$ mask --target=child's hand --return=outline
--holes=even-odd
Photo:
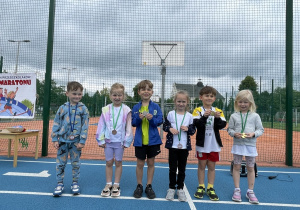
[[[206,110],[204,113],[205,118],[206,117],[209,117],[210,116],[212,111],[210,110]]]
[[[214,117],[216,118],[220,118],[221,113],[219,112],[214,112]]]
[[[246,134],[246,138],[251,138],[255,136],[255,133],[246,133],[245,136]]]
[[[169,129],[172,134],[175,135],[179,134],[178,130],[174,129],[175,128],[171,128]]]
[[[145,117],[143,113],[139,113],[139,116],[141,120]]]
[[[151,120],[153,117],[153,115],[149,113],[145,116],[147,119],[147,120]]]
[[[84,144],[80,143],[77,144],[77,149],[80,150],[85,146]]]
[[[54,148],[58,150],[59,148],[59,143],[57,142],[53,142],[53,144]]]
[[[186,126],[182,126],[179,128],[183,131],[187,132],[188,131],[188,127]]]
[[[243,137],[242,136],[242,133],[236,133],[235,132],[234,137],[239,138]]]
[[[104,148],[106,147],[106,144],[101,144],[103,145],[99,145],[99,147]]]

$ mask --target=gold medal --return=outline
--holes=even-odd
[[[116,130],[112,130],[112,134],[115,135],[117,134],[117,131]]]
[[[244,133],[243,132],[241,137],[243,138],[246,138],[246,134]]]
[[[214,116],[215,114],[215,112],[213,111],[211,111],[210,116]]]

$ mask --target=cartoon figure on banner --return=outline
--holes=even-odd
[[[13,114],[15,117],[16,113],[17,112],[13,113],[12,109],[12,105],[13,101],[16,96],[17,90],[18,92],[18,88],[17,86],[16,91],[11,91],[8,93],[7,94],[7,89],[4,89],[4,95],[6,102],[6,103],[3,110],[0,113],[5,112],[7,110],[9,110],[12,116]]]

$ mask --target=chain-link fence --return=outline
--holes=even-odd
[[[273,163],[277,162],[284,163],[286,150],[286,82],[285,78],[286,26],[286,0],[247,1],[217,0],[195,1],[197,0],[138,1],[56,0],[55,13],[51,87],[50,117],[49,128],[51,132],[53,118],[57,108],[67,100],[65,94],[67,82],[75,80],[84,85],[84,95],[82,101],[88,108],[91,116],[88,141],[86,147],[83,151],[84,157],[103,158],[103,152],[96,144],[95,136],[98,120],[103,106],[110,103],[109,94],[110,86],[117,81],[126,87],[127,98],[125,103],[131,107],[139,100],[135,87],[140,80],[149,79],[154,83],[153,101],[161,104],[162,90],[164,90],[164,114],[173,109],[172,95],[179,89],[188,91],[192,102],[191,111],[202,103],[199,99],[199,90],[206,85],[214,86],[218,92],[215,106],[223,110],[227,121],[233,111],[233,100],[240,89],[252,89],[266,133],[258,139],[257,146],[259,155],[256,161]],[[17,72],[35,72],[37,76],[37,89],[36,116],[34,120],[22,121],[1,120],[1,128],[18,123],[33,129],[40,129],[42,134],[44,99],[50,96],[44,93],[46,65],[49,11],[49,1],[41,1],[3,0],[0,9],[0,54],[3,59],[2,72],[14,73],[17,67]],[[293,60],[293,159],[294,163],[300,164],[300,137],[299,133],[300,81],[300,1],[294,1],[293,40]],[[162,66],[148,65],[142,59],[143,49],[142,43],[146,41],[156,43],[184,43],[184,54],[169,54],[174,58],[183,59],[184,66],[173,65],[167,61],[165,80],[162,84]],[[221,134],[224,145],[221,154],[221,159],[229,162],[232,158],[231,150],[232,139],[224,129]],[[7,143],[1,140],[0,147],[1,154],[7,152]],[[125,152],[125,156],[134,158],[134,150],[132,146]],[[56,155],[49,137],[48,155]],[[168,158],[166,150],[162,149],[159,159],[164,160]],[[30,147],[19,147],[23,152],[35,150]],[[196,160],[192,151],[188,160]],[[29,139],[29,145],[35,143]],[[16,49],[18,54],[16,65]]]

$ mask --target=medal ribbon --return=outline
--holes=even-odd
[[[120,112],[122,108],[122,104],[121,103],[121,107],[120,107],[116,121],[115,123],[114,112],[114,107],[112,104],[112,110],[113,124],[113,128],[115,131],[117,124],[120,114]]]
[[[245,118],[245,122],[244,123],[243,119],[241,111],[240,113],[242,124],[242,128],[241,133],[245,133],[244,132],[246,124],[249,111],[247,111],[247,114]]]
[[[175,110],[175,118],[176,126],[177,130],[179,130],[179,134],[178,137],[180,143],[181,137],[181,130],[182,129],[178,129],[177,120],[177,114]],[[180,126],[181,127],[184,121],[186,114],[186,113],[185,111],[183,119]]]
[[[70,103],[69,105],[69,115],[71,130],[71,132],[73,132],[75,125],[75,120],[76,116],[77,108],[78,103],[77,102],[75,109],[74,120],[72,124],[71,119],[71,115],[72,117],[71,111],[71,107],[70,109],[71,105]]]

